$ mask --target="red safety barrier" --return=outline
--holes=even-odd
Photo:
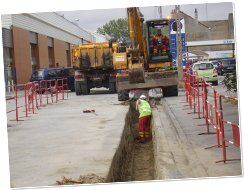
[[[212,118],[212,110],[209,111],[208,105],[210,105],[211,110],[213,106],[208,100],[208,94],[207,96],[208,92],[207,87],[209,84],[207,84],[205,80],[202,77],[201,81],[202,89],[202,101],[203,107],[202,105],[203,111],[203,118],[205,118],[205,122],[206,123],[197,125],[200,126],[207,125],[207,132],[201,133],[199,133],[199,135],[208,134],[216,134],[216,132],[210,132],[209,125],[210,124],[214,125],[213,124],[213,121],[212,123],[210,119],[209,121],[209,115],[210,113],[210,118]]]
[[[232,144],[240,148],[240,141],[239,126],[231,122],[227,121],[223,118],[222,97],[238,100],[235,98],[222,95],[218,93],[216,89],[202,78],[201,79],[201,83],[202,91],[201,95],[202,99],[202,108],[203,118],[205,118],[205,124],[199,124],[198,126],[207,125],[207,131],[203,133],[199,133],[199,135],[206,134],[217,134],[217,144],[213,146],[207,147],[205,149],[216,147],[222,147],[223,153],[223,160],[215,162],[223,162],[235,160],[241,160],[239,159],[226,159],[226,147],[225,143],[227,142]],[[192,74],[187,72],[188,73],[184,73],[184,79],[186,95],[186,102],[190,103],[189,104],[190,108],[195,110],[191,113],[198,113],[198,118],[200,118],[200,104],[199,81],[199,77],[195,75],[195,73]],[[228,124],[232,126],[233,141],[226,138],[224,132],[224,123]],[[214,96],[214,100],[211,102],[208,98],[208,94],[212,88]],[[217,132],[210,132],[209,127],[212,126]],[[196,106],[199,110],[196,112]],[[220,143],[220,137],[221,136],[222,140]]]
[[[191,78],[192,78],[192,82],[190,86],[192,92],[192,96],[193,102],[192,101],[194,112],[187,113],[189,114],[194,113],[192,114],[198,113],[198,119],[202,118],[200,116],[201,111],[200,113],[200,97],[199,82],[199,77],[197,76],[197,72],[194,72]],[[197,108],[197,112],[196,110]]]
[[[227,142],[231,144],[240,148],[240,137],[239,126],[229,121],[224,120],[223,115],[222,101],[222,97],[228,98],[232,99],[237,100],[237,98],[229,97],[230,96],[219,95],[219,110],[218,114],[220,122],[220,133],[222,140],[223,159],[223,160],[218,161],[215,163],[230,161],[242,160],[240,159],[227,159],[226,152],[226,146],[225,142]],[[228,124],[232,126],[232,131],[233,141],[229,140],[225,137],[224,127],[224,123]]]
[[[67,99],[68,97],[68,83],[67,79],[61,79],[59,80],[61,85],[58,85],[58,80],[49,80],[37,82],[29,82],[25,84],[6,86],[6,88],[14,88],[14,95],[11,96],[6,98],[7,114],[12,113],[10,112],[15,112],[15,119],[10,121],[20,121],[20,118],[26,117],[30,117],[29,116],[30,113],[35,114],[35,109],[37,109],[41,106],[45,106],[43,103],[43,98],[46,98],[47,101],[46,104],[50,104],[50,98],[52,103],[54,102],[54,98],[56,98],[56,102],[57,104],[59,92],[60,93],[62,93],[62,98],[64,101],[64,89],[66,89],[67,95]],[[19,108],[24,108],[25,115],[24,116],[20,116]],[[14,105],[13,107],[13,103],[15,103]],[[19,89],[21,88],[22,90]]]
[[[185,86],[186,94],[186,102],[190,104],[184,106],[190,106],[190,108],[185,108],[188,109],[194,109],[194,112],[191,112],[187,114],[198,113],[198,119],[200,119],[200,100],[199,95],[200,97],[199,82],[199,77],[194,72],[192,76],[191,73],[185,72],[184,74],[183,72]]]
[[[63,79],[57,79],[56,83],[57,81],[57,87],[58,91],[62,93],[62,98],[64,101],[64,90],[66,90],[67,97],[68,99],[68,79],[67,78]]]
[[[22,118],[20,117],[19,116],[19,110],[20,108],[24,108],[25,109],[24,113],[25,111],[25,117],[28,117],[28,105],[26,89],[27,89],[27,84],[19,84],[21,85],[16,85],[6,86],[6,88],[9,87],[14,87],[14,96],[13,96],[9,98],[6,99],[6,106],[9,105],[11,104],[9,103],[15,102],[14,107],[13,105],[14,109],[7,111],[7,114],[13,112],[15,112],[15,119],[10,121],[23,121],[18,118]],[[24,88],[24,95],[23,93],[21,94],[19,93],[18,95],[18,88]],[[20,104],[18,100],[24,97],[24,103]],[[13,100],[7,102],[10,98]]]
[[[188,79],[187,78],[188,74],[187,76],[185,71],[183,74],[184,84],[186,94],[185,92],[186,96],[186,100],[184,101],[188,103],[189,101],[188,95],[189,97],[188,90],[188,85],[187,81]],[[182,103],[183,103],[183,102],[182,101]]]

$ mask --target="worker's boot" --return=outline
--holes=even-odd
[[[138,143],[145,143],[145,139],[144,140],[140,140],[136,142]]]

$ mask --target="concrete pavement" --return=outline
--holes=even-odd
[[[182,103],[182,100],[185,100],[185,93],[182,88],[179,92],[179,96],[175,97],[169,97],[161,98],[161,105],[159,105],[153,110],[154,118],[154,131],[156,138],[156,145],[158,156],[158,167],[160,168],[158,172],[162,172],[162,178],[167,179],[197,178],[208,177],[233,176],[238,176],[242,175],[241,161],[227,161],[227,163],[214,163],[217,161],[223,160],[222,147],[217,147],[206,149],[204,148],[213,146],[217,144],[217,134],[212,134],[198,135],[207,131],[206,125],[198,126],[200,124],[205,124],[205,118],[197,119],[199,114],[188,114],[194,112],[187,106],[187,103]],[[234,122],[235,124],[239,124],[239,116],[237,107],[223,101],[224,119]],[[241,154],[240,149],[233,145],[226,143],[228,145],[227,149],[227,159],[241,159]],[[230,125],[225,125],[225,136],[228,137],[228,140],[232,140],[232,129]],[[210,132],[216,132],[215,128],[210,125]],[[160,97],[162,95],[156,94]]]
[[[92,173],[105,178],[108,172],[114,154],[118,146],[123,129],[125,116],[128,110],[128,106],[118,105],[114,105],[119,103],[116,94],[108,94],[108,91],[99,90],[88,96],[76,96],[75,93],[69,93],[68,100],[61,100],[57,103],[50,104],[37,110],[37,114],[32,114],[27,118],[23,118],[24,121],[12,121],[8,131],[9,158],[10,170],[10,179],[12,184],[16,187],[29,187],[48,186],[62,180],[62,175],[68,178],[76,179],[81,175]],[[96,115],[92,113],[82,113],[86,109],[95,109]],[[8,116],[8,121],[12,118]]]

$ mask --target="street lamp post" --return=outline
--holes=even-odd
[[[181,25],[180,20],[181,18],[180,7],[179,5],[175,5],[175,12],[173,16],[173,17],[176,21],[177,26],[176,37],[176,50],[177,48],[176,52],[177,52],[176,64],[178,68],[178,76],[179,82],[183,83],[183,62],[182,58],[183,60],[182,51],[182,46],[181,29]]]

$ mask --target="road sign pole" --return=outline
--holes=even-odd
[[[183,83],[183,62],[182,49],[182,45],[181,28],[181,21],[180,23],[181,16],[180,11],[180,7],[179,5],[175,5],[175,17],[177,25],[176,38],[176,44],[177,54],[177,58],[176,62],[178,69],[178,76],[179,82]]]

